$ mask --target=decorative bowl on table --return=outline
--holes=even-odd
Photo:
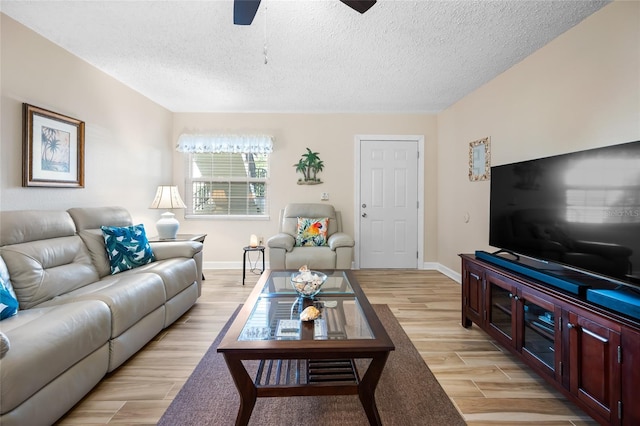
[[[312,298],[320,291],[322,286],[327,281],[327,275],[317,271],[305,270],[301,270],[297,272],[294,272],[291,277],[291,283],[294,289],[301,297],[308,298]]]

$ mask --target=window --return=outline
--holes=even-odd
[[[636,184],[640,177],[640,171],[638,167],[637,158],[599,158],[591,160],[583,160],[572,162],[565,175],[566,191],[567,218],[568,222],[589,223],[640,223],[640,193]]]
[[[268,211],[267,183],[269,174],[269,154],[237,153],[191,153],[187,154],[188,168],[188,175],[186,187],[187,209],[186,214],[200,216],[266,216]]]
[[[186,208],[186,216],[237,217],[268,217],[268,196],[269,156],[273,149],[273,137],[266,135],[216,135],[184,134],[178,140],[177,151],[185,153],[187,174],[185,188]]]

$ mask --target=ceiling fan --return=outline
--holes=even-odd
[[[261,0],[234,0],[234,25],[251,25],[260,4]],[[376,2],[376,0],[339,0],[343,3],[362,14],[371,8]]]

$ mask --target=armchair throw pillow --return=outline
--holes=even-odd
[[[329,222],[329,218],[306,218],[298,217],[296,240],[296,246],[300,247],[305,246],[327,246],[327,235]]]
[[[105,242],[106,249],[109,259],[111,275],[141,266],[156,260],[147,238],[143,224],[138,225],[122,227],[102,226],[101,228]]]

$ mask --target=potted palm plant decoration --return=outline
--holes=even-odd
[[[303,184],[310,185],[319,184],[323,182],[317,177],[317,173],[323,170],[325,164],[319,159],[318,152],[314,152],[307,148],[306,147],[307,152],[303,154],[299,162],[293,165],[296,169],[296,171],[303,174],[303,178],[299,178],[297,183],[301,185]]]

